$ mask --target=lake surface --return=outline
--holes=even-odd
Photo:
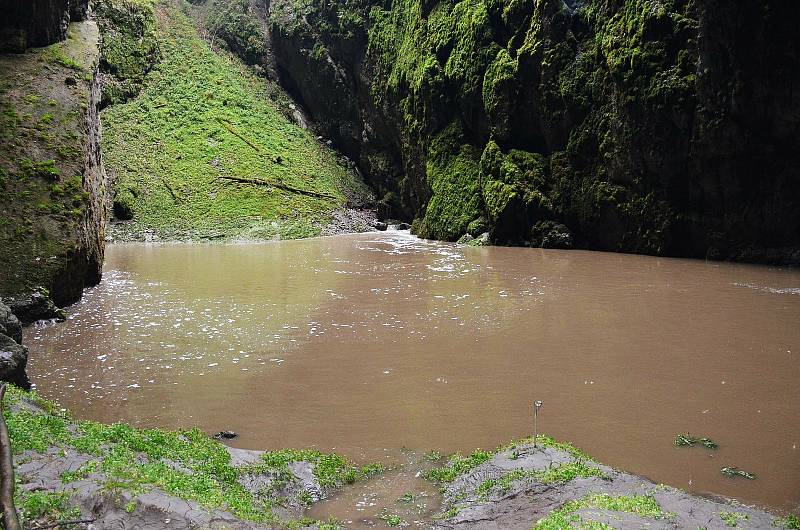
[[[421,240],[398,231],[259,244],[225,245],[109,245],[103,281],[70,309],[67,323],[27,329],[25,340],[31,351],[29,372],[40,393],[61,403],[80,418],[173,428],[197,426],[210,433],[231,428],[241,434],[233,445],[249,448],[312,447],[340,452],[358,460],[375,460],[406,448],[447,453],[492,447],[533,433],[531,401],[543,400],[538,430],[576,444],[601,462],[694,492],[713,492],[784,511],[800,508],[800,271],[763,267],[605,253],[493,247],[474,248]],[[717,451],[673,446],[677,433],[712,437],[721,446]],[[719,470],[733,465],[756,474],[757,480],[725,478]]]

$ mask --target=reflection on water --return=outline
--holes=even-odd
[[[249,245],[109,245],[104,280],[71,309],[68,323],[28,329],[25,338],[31,350],[30,374],[41,393],[71,409],[78,417],[164,427],[199,426],[209,432],[230,428],[242,434],[235,444],[250,448],[309,447],[338,451],[358,459],[382,450],[461,451],[492,447],[532,431],[531,401],[544,400],[539,429],[575,443],[603,462],[693,491],[710,491],[782,509],[798,509],[800,493],[800,271],[604,253],[511,248],[472,248],[419,240],[401,231]],[[710,436],[721,445],[716,452],[672,446],[676,433]],[[758,474],[756,481],[731,480],[718,471],[730,464]]]

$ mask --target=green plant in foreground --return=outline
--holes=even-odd
[[[399,516],[395,514],[390,514],[385,508],[380,514],[379,518],[385,522],[387,526],[392,527],[397,527],[403,525],[405,525],[405,521]]]
[[[792,530],[800,530],[800,516],[793,514],[791,514],[785,517],[776,519],[773,524],[777,526],[781,526],[787,529]]]
[[[613,496],[606,494],[591,494],[583,498],[565,503],[561,508],[552,512],[532,526],[534,530],[561,530],[577,526],[581,528],[611,528],[594,521],[585,521],[575,512],[583,508],[592,508],[611,511],[631,513],[647,518],[658,519],[668,518],[670,514],[665,513],[652,495]]]
[[[309,450],[287,450],[264,453],[263,462],[255,466],[235,467],[231,465],[230,456],[225,446],[198,430],[172,431],[160,429],[138,429],[125,424],[104,424],[88,421],[75,421],[59,411],[57,405],[43,400],[36,395],[9,386],[5,414],[13,449],[16,454],[26,451],[44,452],[50,447],[70,448],[97,458],[75,471],[62,474],[62,481],[70,482],[94,472],[103,473],[107,490],[123,489],[138,494],[155,487],[182,499],[196,502],[209,509],[226,509],[242,519],[269,524],[278,522],[270,508],[281,500],[273,497],[256,498],[237,481],[243,473],[277,470],[275,481],[294,479],[287,466],[291,462],[303,460],[311,463],[318,481],[324,487],[335,487],[378,472],[380,465],[357,467],[338,455]],[[44,514],[65,511],[68,498],[37,492],[42,495],[24,494],[19,503],[31,517],[40,517]],[[48,412],[38,413],[19,406],[11,413],[11,405],[23,399],[42,405]],[[167,461],[175,462],[178,466],[168,465]]]
[[[424,455],[424,459],[428,461],[436,461],[441,460],[442,456],[441,452],[434,450],[430,451]]]
[[[513,482],[521,480],[535,480],[543,484],[566,483],[577,477],[589,477],[608,478],[599,468],[588,465],[583,461],[577,461],[554,465],[542,470],[531,470],[517,469],[503,475],[496,479],[489,479],[480,484],[476,490],[479,498],[485,499],[496,486],[502,494],[509,493]]]
[[[490,459],[494,453],[477,449],[466,458],[459,453],[452,455],[445,466],[428,470],[424,475],[428,480],[436,482],[450,482],[459,476],[467,472]]]
[[[405,504],[409,504],[413,502],[414,500],[414,494],[411,492],[407,492],[402,495],[402,496],[398,498],[396,502],[398,503]]]
[[[42,520],[64,521],[76,518],[80,516],[80,510],[69,506],[70,491],[52,492],[39,491],[21,492],[18,487],[15,497],[15,503],[23,521]]]
[[[740,476],[751,480],[756,478],[755,475],[749,472],[742,470],[735,466],[727,466],[720,469],[723,475],[730,477],[735,477]]]
[[[731,527],[737,527],[739,522],[746,521],[749,517],[745,514],[740,513],[736,512],[720,512],[719,515],[720,519],[724,522],[726,526]]]

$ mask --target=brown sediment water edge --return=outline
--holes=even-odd
[[[781,512],[798,510],[800,501],[800,270],[597,252],[495,247],[476,248],[416,239],[404,230],[256,244],[112,244],[107,247],[104,280],[70,308],[67,323],[27,328],[24,340],[30,349],[29,373],[40,393],[70,409],[79,418],[170,428],[197,426],[210,433],[229,429],[241,433],[232,445],[253,449],[311,447],[340,453],[359,461],[403,461],[402,450],[451,452],[490,449],[533,431],[532,401],[543,400],[538,430],[575,444],[601,462],[693,492],[724,495]],[[717,450],[673,446],[679,433],[710,437],[720,445]],[[727,478],[719,471],[732,465],[756,474],[756,480]]]

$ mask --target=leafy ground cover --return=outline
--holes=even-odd
[[[246,239],[295,238],[317,235],[334,210],[344,207],[350,196],[368,193],[353,171],[339,161],[335,153],[281,113],[275,101],[282,97],[278,88],[259,77],[234,57],[214,49],[199,35],[189,7],[170,3],[152,6],[161,61],[148,72],[138,96],[124,103],[112,105],[103,112],[105,164],[115,183],[115,214],[133,219],[117,226],[116,237],[141,240],[147,232],[168,239],[237,237]]]

